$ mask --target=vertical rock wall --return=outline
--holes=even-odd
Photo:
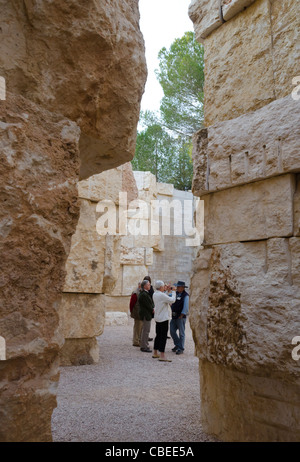
[[[6,359],[0,362],[0,389],[1,395],[0,418],[0,441],[47,441],[51,439],[51,413],[56,404],[55,391],[58,375],[58,352],[64,340],[58,333],[58,307],[65,275],[64,268],[66,257],[69,251],[71,236],[75,229],[79,212],[77,201],[77,182],[79,167],[78,147],[80,130],[75,123],[48,111],[18,95],[8,94],[6,102],[1,102],[0,142],[1,150],[0,172],[1,178],[0,186],[1,204],[0,218],[1,256],[0,269],[1,303],[0,332],[6,343]]]
[[[175,207],[170,209],[170,235],[162,235],[163,251],[154,251],[153,256],[153,263],[149,268],[149,272],[153,280],[162,280],[168,283],[173,284],[180,280],[184,281],[189,288],[190,286],[190,278],[192,270],[193,259],[195,258],[197,246],[193,246],[187,245],[191,237],[187,234],[193,227],[193,221],[195,210],[195,199],[192,192],[176,190],[173,185],[165,183],[157,183],[157,201],[167,201]],[[163,232],[163,208],[160,207],[159,214],[161,229]],[[177,234],[177,226],[181,228],[181,234]]]
[[[58,379],[58,354],[64,340],[59,330],[59,307],[65,276],[65,265],[79,215],[79,204],[77,198],[77,181],[130,160],[133,156],[140,101],[144,87],[146,75],[143,40],[139,28],[138,0],[89,0],[85,2],[49,0],[43,1],[0,0],[1,15],[0,66],[1,83],[5,79],[7,94],[6,101],[0,100],[0,141],[1,207],[0,211],[1,267],[0,283],[1,291],[0,335],[5,341],[5,352],[2,343],[0,367],[0,441],[51,441],[51,413],[56,404],[55,391]]]
[[[298,441],[300,436],[299,363],[292,358],[292,339],[300,333],[300,280],[299,276],[300,248],[299,220],[300,124],[300,102],[292,98],[292,79],[299,74],[299,25],[298,2],[290,0],[222,1],[214,1],[196,0],[191,3],[190,12],[198,39],[203,41],[205,49],[205,127],[194,136],[194,171],[193,192],[205,201],[205,230],[204,249],[199,250],[194,266],[191,294],[191,323],[199,359],[203,424],[206,430],[227,441]]]
[[[144,256],[153,249],[147,247],[147,241],[137,248],[135,239],[130,236],[124,236],[119,234],[118,226],[116,226],[115,235],[102,235],[97,232],[97,221],[101,215],[97,205],[103,201],[109,201],[116,213],[117,218],[120,213],[119,193],[127,193],[127,204],[138,198],[138,189],[132,171],[131,163],[127,163],[121,166],[93,176],[79,182],[80,216],[76,231],[72,238],[71,249],[66,265],[66,276],[60,310],[61,329],[65,342],[60,354],[62,365],[74,365],[91,364],[99,361],[99,349],[96,338],[103,333],[105,322],[105,312],[110,311],[122,311],[127,313],[129,305],[130,293],[136,288],[137,284],[147,273],[147,262]]]

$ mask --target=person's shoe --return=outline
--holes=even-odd
[[[140,346],[139,344],[133,344],[133,346],[137,347],[141,347]]]
[[[173,361],[166,358],[160,358],[159,361],[166,362],[171,362]]]
[[[158,355],[152,355],[152,358],[160,358],[160,356]]]
[[[176,352],[176,356],[177,355],[183,354],[183,350],[178,349]]]
[[[148,341],[153,341],[153,338],[150,338],[149,336]]]
[[[177,352],[178,348],[176,345],[173,349],[172,347],[172,350],[173,352]]]
[[[141,348],[139,349],[143,352],[147,352],[151,353],[153,351],[151,349],[147,348]]]

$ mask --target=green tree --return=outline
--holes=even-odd
[[[174,152],[176,149],[176,141],[157,121],[154,114],[147,110],[146,113],[141,113],[141,119],[140,123],[146,127],[146,128],[138,133],[136,144],[136,152],[132,164],[134,170],[145,171],[149,171],[154,174],[158,182],[168,182],[171,173],[175,167],[174,158]]]
[[[192,160],[192,144],[191,140],[184,138],[186,137],[181,138],[179,137],[176,141],[176,149],[174,161],[175,163],[175,168],[169,178],[168,182],[172,183],[176,189],[183,190],[191,190],[192,186],[193,167]]]
[[[196,41],[194,32],[186,32],[183,37],[176,39],[171,45],[169,51],[165,47],[160,50],[158,57],[159,59],[159,70],[155,70],[158,80],[162,87],[164,94],[161,103],[160,109],[162,122],[168,129],[173,131],[178,134],[189,136],[201,128],[203,120],[204,73],[204,51],[203,46]]]
[[[148,171],[152,172],[159,182],[173,183],[176,189],[186,190],[191,189],[193,170],[191,151],[191,135],[201,128],[203,120],[203,98],[204,76],[203,47],[195,40],[194,32],[186,32],[183,37],[175,40],[169,50],[162,48],[158,54],[160,70],[155,72],[163,89],[164,95],[161,103],[159,116],[150,111],[141,112],[140,123],[140,129],[137,136],[136,151],[132,164],[135,170]]]

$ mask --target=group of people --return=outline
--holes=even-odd
[[[146,276],[142,282],[138,284],[138,288],[132,293],[130,301],[130,310],[131,316],[134,320],[133,333],[133,346],[140,347],[141,352],[153,353],[151,358],[157,358],[161,361],[172,362],[165,356],[165,349],[168,336],[169,322],[170,320],[170,334],[173,340],[174,344],[172,351],[178,355],[183,354],[185,341],[185,326],[189,308],[189,295],[185,290],[187,287],[183,281],[179,281],[172,286],[160,280],[155,281],[155,290],[152,288],[150,276]],[[149,341],[154,340],[149,338],[151,326],[151,322],[154,317],[156,328],[156,336],[154,342],[153,352],[149,345]]]

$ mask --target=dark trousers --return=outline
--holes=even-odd
[[[158,350],[159,352],[164,353],[167,339],[168,326],[169,322],[167,319],[166,321],[160,322],[156,322],[156,335],[154,343],[154,350]]]

